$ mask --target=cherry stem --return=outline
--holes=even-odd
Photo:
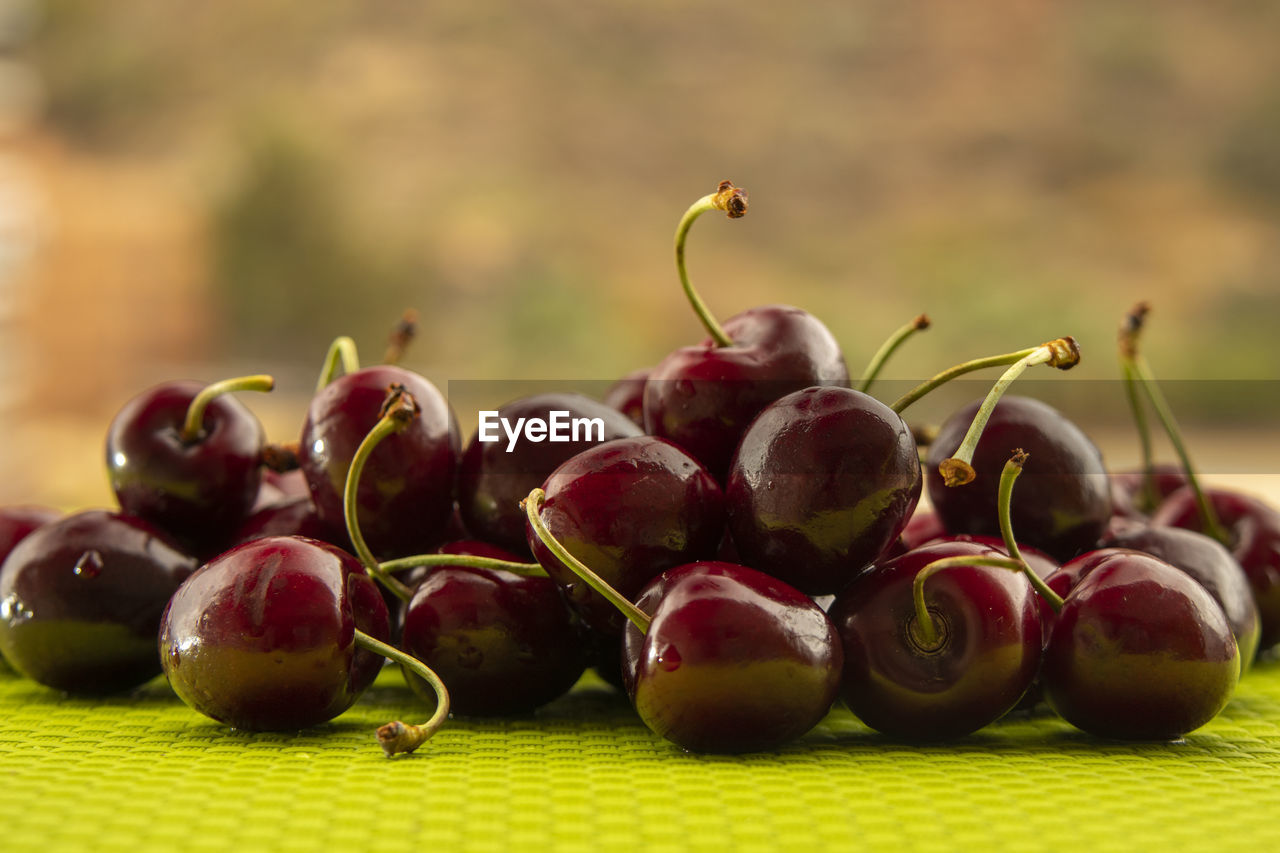
[[[939,464],[939,470],[946,486],[953,487],[967,484],[975,479],[976,473],[972,466],[972,458],[987,423],[997,404],[1008,388],[1028,367],[1040,364],[1048,364],[1059,369],[1069,369],[1078,363],[1080,355],[1079,348],[1074,338],[1066,337],[1045,343],[1009,366],[992,387],[976,413],[964,438],[954,454]]]
[[[887,361],[906,340],[917,332],[930,328],[930,319],[922,313],[912,321],[904,325],[897,330],[885,341],[874,355],[864,371],[858,390],[866,394]]]
[[[356,345],[353,339],[347,336],[339,336],[331,343],[324,360],[316,388],[317,392],[323,389],[337,377],[339,369],[345,374],[355,373],[360,368]]]
[[[381,441],[386,437],[402,430],[418,415],[419,409],[414,399],[402,386],[393,385],[383,405],[381,417],[355,451],[349,467],[343,493],[344,520],[355,555],[374,578],[384,585],[399,599],[407,602],[412,596],[411,590],[399,580],[385,572],[372,553],[363,535],[358,522],[358,484],[367,460]]]
[[[545,498],[545,492],[540,488],[535,488],[521,504],[525,511],[530,525],[540,540],[555,556],[594,590],[605,598],[613,605],[644,634],[649,630],[650,617],[632,603],[572,554],[556,539],[543,522],[540,514]]]
[[[1136,379],[1156,414],[1182,466],[1195,498],[1204,533],[1230,547],[1230,535],[1223,527],[1212,504],[1203,490],[1171,408],[1145,359],[1138,350],[1138,337],[1144,325],[1149,306],[1140,302],[1127,316],[1121,330],[1120,343],[1120,359],[1127,379],[1131,376]],[[1157,501],[1152,467],[1148,455],[1146,480],[1153,504]]]
[[[544,568],[538,563],[524,563],[474,555],[448,554],[426,554],[394,559],[380,564],[381,569],[388,574],[421,567],[457,566],[480,569],[500,570],[526,577],[548,577]]]
[[[1126,395],[1139,437],[1142,465],[1142,487],[1138,493],[1136,502],[1138,509],[1148,513],[1154,510],[1159,501],[1159,494],[1155,479],[1153,448],[1150,427],[1139,396],[1139,383],[1132,362],[1121,357],[1121,365]]]
[[[401,319],[392,330],[388,339],[388,344],[383,356],[383,363],[390,365],[399,365],[408,347],[416,336],[418,325],[418,312],[413,309],[406,309]]]
[[[992,367],[1011,365],[1042,351],[1044,348],[1065,342],[1070,342],[1069,347],[1075,349],[1074,359],[1068,363],[1069,349],[1060,347],[1059,357],[1060,363],[1052,365],[1061,369],[1068,369],[1078,361],[1079,354],[1073,338],[1068,337],[1046,344],[1009,353],[972,360],[951,367],[919,385],[889,406],[898,414],[927,394],[950,381],[968,373]]]
[[[742,218],[747,212],[748,197],[745,189],[735,187],[727,180],[720,183],[717,191],[698,200],[685,212],[678,225],[675,236],[675,255],[677,270],[687,299],[706,330],[718,347],[732,346],[734,342],[721,327],[691,283],[687,272],[685,258],[685,245],[688,233],[694,221],[703,214],[711,210],[725,211],[730,219]]]
[[[1002,471],[998,489],[997,507],[999,526],[1006,549],[1011,557],[1020,563],[1023,571],[1031,585],[1056,613],[1061,611],[1063,600],[1040,576],[1033,571],[1021,553],[1013,534],[1011,518],[1011,504],[1013,487],[1029,456],[1023,449],[1017,449]]]
[[[963,566],[1000,568],[1022,573],[1024,563],[1010,557],[986,557],[974,555],[963,555],[944,558],[931,562],[920,570],[914,578],[912,591],[916,618],[916,629],[914,637],[925,651],[934,651],[942,645],[942,638],[939,634],[939,629],[925,602],[924,591],[924,584],[933,574],[946,569]]]
[[[189,405],[180,435],[181,441],[186,444],[193,444],[201,438],[204,415],[209,404],[216,398],[225,394],[240,391],[249,391],[270,392],[274,387],[274,378],[268,375],[249,375],[219,381],[205,387],[195,396]]]
[[[411,753],[440,729],[448,717],[450,709],[450,696],[446,686],[437,674],[420,660],[361,631],[356,628],[355,639],[357,646],[388,658],[425,680],[432,688],[436,695],[436,709],[428,721],[418,726],[396,721],[381,726],[377,731],[377,740],[388,758],[400,753]]]

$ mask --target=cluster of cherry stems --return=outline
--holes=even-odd
[[[128,691],[163,671],[176,694],[194,709],[240,730],[297,730],[324,723],[351,707],[390,657],[435,710],[425,724],[387,723],[377,736],[388,755],[413,751],[454,715],[522,715],[566,693],[589,666],[626,694],[649,729],[690,751],[741,752],[773,749],[808,732],[840,699],[869,727],[894,738],[933,740],[966,736],[1013,710],[1045,704],[1076,727],[1105,738],[1176,740],[1217,715],[1257,655],[1280,643],[1280,514],[1254,497],[1200,487],[1166,402],[1136,346],[1147,308],[1137,306],[1121,327],[1120,360],[1145,455],[1142,470],[1109,474],[1089,437],[1046,403],[1003,393],[1028,366],[1072,367],[1080,356],[1072,337],[951,367],[889,405],[868,393],[885,360],[928,321],[923,315],[893,334],[854,383],[836,340],[817,318],[793,306],[757,306],[718,324],[688,280],[683,253],[690,225],[707,210],[745,215],[747,193],[727,182],[688,209],[676,232],[677,272],[709,337],[615,383],[603,402],[571,393],[524,396],[497,410],[507,422],[563,415],[595,429],[570,441],[461,442],[450,404],[426,378],[395,364],[413,329],[407,317],[382,364],[362,368],[349,338],[331,347],[297,443],[269,445],[257,420],[230,392],[271,390],[271,376],[160,384],[128,402],[109,426],[105,459],[120,509],[63,513],[31,506],[0,507],[0,654],[19,675],[75,695]],[[986,398],[956,412],[929,436],[905,424],[903,410],[951,378],[989,367],[1006,368]],[[1153,465],[1146,411],[1152,410],[1167,429],[1181,465]],[[926,487],[933,510],[916,509]]]

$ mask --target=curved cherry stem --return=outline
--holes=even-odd
[[[448,717],[450,709],[450,696],[446,686],[437,674],[420,660],[357,629],[355,633],[356,644],[360,647],[390,659],[425,680],[432,688],[436,696],[436,709],[428,721],[420,725],[408,724],[398,721],[385,724],[377,729],[377,739],[387,757],[402,753],[411,753],[440,729]]]
[[[440,553],[411,556],[383,562],[379,565],[383,571],[389,574],[421,567],[457,566],[480,569],[500,570],[526,577],[548,577],[544,568],[538,563],[524,563],[474,555],[454,554],[446,554]]]
[[[1058,352],[1057,363],[1050,362],[1051,366],[1067,370],[1079,360],[1079,352],[1073,338],[1066,337],[1038,346],[1009,353],[972,360],[951,367],[919,385],[893,403],[890,407],[898,414],[927,394],[950,381],[968,373],[992,367],[1014,365],[1023,360],[1041,353],[1048,347],[1055,347]],[[1074,347],[1074,361],[1070,353]]]
[[[633,604],[565,548],[547,528],[540,515],[546,493],[540,488],[535,488],[521,504],[525,511],[530,525],[540,540],[555,556],[594,590],[605,598],[643,633],[647,633],[650,623],[650,617]]]
[[[1138,339],[1150,307],[1145,303],[1140,303],[1127,315],[1121,331],[1120,358],[1127,377],[1131,374],[1142,389],[1156,414],[1182,466],[1195,498],[1204,533],[1230,547],[1232,538],[1223,527],[1212,504],[1203,490],[1171,408],[1145,359],[1138,350]],[[1147,488],[1155,495],[1154,477],[1149,459],[1147,463]]]
[[[334,339],[326,354],[316,388],[317,392],[323,389],[339,375],[339,368],[342,373],[349,374],[356,372],[360,367],[356,346],[354,340],[347,336],[341,336]]]
[[[730,219],[740,218],[747,213],[748,197],[745,189],[735,187],[730,181],[722,181],[716,192],[703,197],[690,206],[680,220],[675,235],[675,257],[677,269],[686,297],[708,333],[719,347],[733,346],[733,342],[712,314],[691,283],[687,272],[685,258],[685,245],[688,233],[694,221],[704,213],[713,210],[725,211]]]
[[[926,604],[924,594],[924,584],[933,574],[946,569],[963,566],[999,568],[1021,573],[1024,563],[1011,557],[985,557],[973,555],[963,555],[943,558],[930,563],[918,571],[913,581],[912,593],[915,610],[916,626],[913,637],[925,651],[934,651],[942,645],[942,639],[935,621]]]
[[[415,309],[406,309],[401,319],[393,328],[388,338],[388,344],[383,356],[382,363],[390,365],[398,365],[417,334],[419,314]]]
[[[1122,358],[1121,366],[1127,400],[1133,417],[1140,444],[1142,472],[1142,486],[1137,495],[1137,508],[1148,513],[1154,510],[1159,502],[1159,493],[1155,478],[1153,446],[1149,424],[1139,396],[1139,382],[1132,363]]]
[[[897,330],[885,341],[874,355],[864,371],[858,389],[861,393],[868,393],[871,386],[888,360],[904,342],[918,332],[929,328],[930,320],[926,315],[921,314],[912,321],[904,325]]]
[[[953,455],[938,464],[945,486],[952,487],[967,484],[975,479],[976,473],[972,466],[972,458],[985,427],[997,404],[1008,388],[1028,367],[1040,364],[1046,364],[1059,369],[1069,369],[1079,362],[1080,354],[1079,348],[1074,338],[1068,336],[1045,343],[1011,365],[995,383],[978,409],[963,440]]]
[[[1011,518],[1011,504],[1013,487],[1030,455],[1021,449],[1017,449],[1002,471],[998,489],[997,509],[999,526],[1006,549],[1012,558],[1020,563],[1023,571],[1031,585],[1056,613],[1061,611],[1063,600],[1030,566],[1021,553],[1013,534]]]
[[[403,429],[418,415],[419,409],[413,397],[397,384],[392,389],[383,405],[381,417],[359,445],[351,460],[343,490],[343,509],[347,532],[355,555],[374,578],[385,586],[399,599],[407,602],[412,596],[412,591],[399,580],[385,572],[372,553],[361,531],[358,520],[358,484],[368,458],[384,438]]]
[[[189,405],[180,434],[181,441],[186,444],[192,444],[199,440],[203,432],[203,421],[205,412],[209,404],[218,397],[228,393],[243,391],[270,392],[274,387],[274,379],[269,375],[251,375],[226,379],[206,386],[195,396]]]

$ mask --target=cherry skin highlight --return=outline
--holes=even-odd
[[[691,752],[737,753],[773,749],[805,734],[825,716],[837,695],[842,655],[839,640],[829,620],[811,599],[781,581],[746,567],[721,562],[700,562],[673,568],[649,583],[636,600],[637,607],[652,617],[645,634],[629,622],[623,638],[623,673],[625,686],[642,720],[652,731]]]
[[[196,568],[198,563],[155,525],[130,516],[98,510],[75,513],[41,526],[18,543],[0,569],[0,652],[16,671],[41,684],[76,695],[99,695],[127,690],[145,682],[161,672],[154,645],[161,614],[174,591]]]
[[[167,677],[176,694],[195,710],[235,728],[254,731],[290,731],[321,724],[346,711],[372,682],[382,666],[381,656],[356,647],[356,629],[385,642],[389,636],[388,611],[376,587],[355,558],[328,543],[296,537],[269,537],[240,545],[203,566],[182,585],[166,608],[159,633],[160,657]]]
[[[811,595],[833,594],[895,543],[919,500],[922,481],[917,449],[910,430],[897,414],[874,398],[848,388],[816,387],[792,393],[767,406],[746,431],[733,461],[725,491],[731,534],[744,563],[777,577]]]

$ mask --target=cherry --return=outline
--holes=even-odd
[[[29,505],[12,505],[0,508],[0,565],[20,541],[39,527],[62,517],[62,512],[48,507]]]
[[[189,545],[198,555],[221,549],[227,538],[248,514],[259,492],[264,434],[261,425],[249,410],[227,392],[239,390],[270,390],[273,381],[267,376],[248,376],[204,386],[194,382],[169,382],[154,386],[126,403],[111,422],[106,439],[106,461],[111,484],[122,511],[154,523]]]
[[[0,652],[15,670],[38,683],[74,694],[92,695],[123,691],[141,684],[161,672],[154,641],[164,607],[181,582],[196,569],[197,562],[154,525],[130,516],[99,510],[78,512],[37,528],[15,546],[0,570]]]
[[[1187,478],[1181,466],[1170,464],[1154,465],[1150,473],[1145,470],[1133,470],[1109,473],[1109,480],[1112,496],[1113,518],[1141,521],[1147,520],[1161,502],[1171,494],[1187,484]]]
[[[642,368],[630,372],[613,383],[602,398],[605,404],[621,412],[640,427],[644,427],[643,408],[644,389],[653,368]]]
[[[1040,677],[1050,706],[1073,726],[1100,737],[1145,740],[1175,740],[1208,722],[1226,705],[1240,676],[1240,656],[1224,611],[1207,591],[1191,577],[1149,554],[1113,548],[1079,558],[1095,562],[1063,600],[1045,651]],[[1080,568],[1069,563],[1062,568],[1068,574]]]
[[[253,731],[290,731],[322,724],[348,709],[379,674],[383,655],[409,665],[438,687],[436,712],[424,726],[408,726],[398,721],[379,728],[378,737],[387,755],[412,751],[438,729],[449,713],[448,693],[429,669],[383,642],[389,635],[388,611],[376,587],[355,558],[330,544],[298,537],[270,537],[239,545],[200,568],[178,589],[164,611],[159,634],[160,661],[175,693],[194,710],[238,729]]]
[[[998,535],[997,496],[1000,471],[1014,448],[1024,448],[1031,458],[1010,511],[1019,541],[1039,547],[1058,560],[1066,560],[1095,545],[1105,529],[1111,514],[1109,483],[1099,450],[1081,430],[1049,405],[1028,397],[1006,396],[997,403],[974,450],[971,462],[977,481],[956,487],[947,487],[939,467],[958,447],[981,405],[977,401],[957,411],[945,421],[929,452],[926,464],[926,483],[931,503],[949,532]]]
[[[443,565],[420,569],[421,578],[408,580],[414,591],[404,611],[401,648],[430,666],[449,687],[452,709],[463,716],[526,713],[562,695],[574,685],[585,668],[584,646],[556,583],[546,577],[521,576],[506,570]],[[481,542],[454,542],[442,547],[442,552],[516,561],[517,556]],[[427,696],[431,688],[408,669],[405,678],[414,690]]]
[[[1202,498],[1211,506],[1217,523],[1223,531],[1226,545],[1247,577],[1259,614],[1261,625],[1258,647],[1259,653],[1280,645],[1280,513],[1258,498],[1228,490],[1215,488],[1202,490]],[[1189,486],[1173,493],[1163,502],[1152,517],[1153,526],[1170,526],[1205,532],[1204,520],[1195,489]]]
[[[1013,708],[1033,681],[1040,660],[1042,639],[1038,598],[1014,562],[1001,551],[982,543],[952,540],[932,542],[864,571],[839,593],[829,612],[843,643],[844,664],[841,694],[846,704],[865,724],[884,734],[911,739],[943,739],[963,736],[981,728]]]
[[[302,431],[299,460],[321,520],[334,527],[345,527],[343,492],[350,464],[361,442],[379,418],[390,388],[404,388],[416,402],[420,412],[410,427],[390,437],[370,456],[356,499],[370,549],[382,559],[425,552],[440,544],[453,509],[453,486],[460,445],[455,418],[446,400],[434,385],[420,375],[393,365],[377,365],[350,372],[325,385],[311,401]]]
[[[734,316],[721,326],[710,313],[688,279],[684,259],[685,238],[692,223],[707,210],[722,210],[734,219],[746,214],[747,193],[726,181],[721,183],[717,192],[698,200],[683,216],[676,233],[676,264],[686,296],[710,336],[703,343],[674,350],[653,369],[645,386],[643,405],[645,431],[675,441],[698,459],[719,479],[723,480],[740,436],[757,413],[771,402],[791,392],[814,385],[849,386],[849,373],[839,346],[827,328],[817,318],[798,308],[782,305],[757,306]]]
[[[1213,597],[1223,609],[1240,652],[1243,674],[1248,672],[1258,649],[1261,627],[1259,612],[1247,577],[1238,563],[1221,543],[1197,532],[1174,527],[1144,527],[1107,537],[1102,543],[1105,547],[1130,549],[1150,554],[1184,572],[1201,584]]]
[[[729,473],[726,492],[732,536],[744,563],[777,577],[811,595],[835,593],[895,542],[915,507],[922,487],[918,452],[909,428],[895,412],[871,396],[843,387],[814,387],[792,393],[765,407],[743,436]]]
[[[666,569],[716,555],[724,527],[724,501],[720,488],[702,465],[672,442],[649,435],[612,440],[579,453],[554,470],[543,485],[545,496],[541,519],[556,539],[627,599],[635,596],[646,583]],[[528,532],[528,545],[541,565],[564,590],[567,598],[588,625],[599,632],[617,635],[624,621],[616,609],[549,549],[532,527]]]
[[[583,435],[578,441],[556,442],[518,441],[509,452],[507,438],[497,442],[480,442],[478,433],[471,439],[463,455],[458,476],[458,501],[461,518],[473,536],[519,554],[527,550],[525,519],[518,506],[530,490],[541,485],[552,471],[571,457],[603,441],[639,435],[641,429],[620,411],[579,394],[547,393],[520,398],[498,408],[498,416],[513,425],[523,418],[548,420],[552,411],[565,411],[570,419],[599,419],[603,426],[603,434]]]
[[[324,541],[348,551],[353,549],[345,530],[337,528],[320,518],[314,503],[308,495],[270,504],[251,514],[229,539],[233,545],[271,536],[300,536]]]

